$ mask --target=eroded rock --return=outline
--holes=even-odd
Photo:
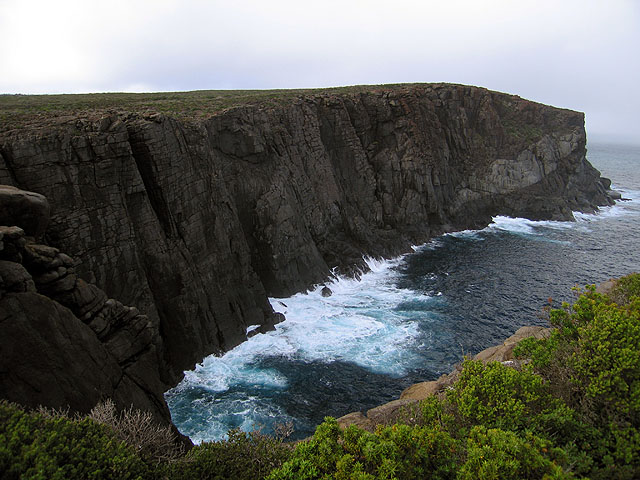
[[[49,221],[50,213],[50,208],[47,200],[43,195],[33,192],[22,190],[13,186],[5,185],[0,185],[0,225],[13,226],[17,226],[23,229],[27,235],[35,237],[41,236],[45,230]]]

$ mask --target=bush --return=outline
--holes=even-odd
[[[550,480],[571,479],[576,478],[569,473],[563,471],[555,462],[548,458],[547,454],[563,456],[562,450],[553,448],[549,442],[529,433],[524,440],[512,432],[476,426],[472,429],[468,438],[467,459],[460,469],[457,478],[461,480],[477,480],[546,479]]]
[[[18,479],[48,480],[85,479],[139,479],[152,478],[152,473],[148,466],[125,443],[118,439],[110,429],[89,419],[73,421],[63,416],[45,416],[35,413],[27,413],[15,405],[0,400],[0,470],[3,480]]]
[[[621,278],[617,280],[614,287],[608,295],[614,302],[620,305],[629,304],[633,297],[640,297],[640,274],[633,274]]]
[[[146,459],[156,462],[169,462],[174,461],[184,455],[184,448],[179,444],[176,436],[170,426],[157,425],[150,412],[143,412],[132,407],[117,413],[114,402],[110,399],[100,403],[93,408],[87,417],[99,423],[106,425],[112,429],[120,439],[130,446],[139,454]]]
[[[640,425],[640,300],[636,298],[631,304],[621,307],[615,304],[600,304],[594,307],[593,318],[590,322],[579,328],[578,352],[574,353],[573,364],[575,371],[574,379],[577,384],[583,386],[585,395],[594,400],[594,404],[597,409],[607,409],[612,416],[622,414],[633,420],[636,427]]]
[[[255,432],[246,433],[236,429],[229,431],[227,441],[207,442],[195,447],[181,460],[173,464],[168,470],[171,479],[183,480],[202,479],[221,480],[225,479],[244,480],[255,480],[262,479],[274,469],[279,467],[291,456],[291,448],[280,439]]]
[[[576,471],[594,478],[637,478],[640,474],[640,343],[640,275],[634,274],[619,280],[608,295],[597,293],[594,285],[587,286],[573,305],[552,311],[550,319],[559,328],[546,340],[526,339],[513,351],[521,357],[530,357],[533,368],[548,384],[551,392],[566,403],[566,415],[537,416],[532,424],[538,430],[562,440],[564,448],[574,463]]]
[[[447,433],[434,428],[417,426],[397,425],[379,428],[374,434],[353,426],[341,430],[335,419],[328,417],[317,429],[312,439],[298,445],[291,459],[267,478],[271,480],[306,480],[326,478],[367,480],[400,478],[405,479],[447,479],[454,478],[460,452],[457,442]]]
[[[448,402],[453,406],[462,425],[481,425],[511,429],[519,429],[527,425],[533,416],[553,407],[556,403],[549,393],[541,377],[533,373],[530,368],[520,371],[497,362],[491,362],[485,366],[481,361],[466,360],[458,380],[447,396]]]

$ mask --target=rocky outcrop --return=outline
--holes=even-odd
[[[100,401],[111,398],[119,408],[126,408],[133,404],[138,408],[152,412],[159,422],[170,423],[170,414],[162,396],[165,386],[160,380],[156,347],[159,339],[158,332],[145,315],[112,299],[94,285],[87,283],[76,275],[74,260],[57,249],[38,243],[22,229],[37,226],[34,233],[47,226],[48,205],[44,197],[20,190],[0,187],[0,210],[7,206],[19,205],[20,209],[13,209],[12,226],[0,226],[0,376],[0,397],[32,407],[42,405],[86,413]]]
[[[584,114],[555,108],[480,88],[439,84],[379,87],[356,93],[317,93],[267,105],[247,105],[228,109],[206,119],[180,122],[162,114],[139,114],[125,111],[91,112],[49,120],[0,133],[0,182],[47,196],[53,209],[44,242],[76,258],[74,278],[82,293],[46,291],[64,305],[66,300],[78,302],[77,318],[93,318],[84,325],[97,335],[106,324],[95,308],[112,297],[145,313],[148,327],[122,313],[132,334],[150,332],[155,352],[139,358],[126,344],[113,345],[117,365],[155,362],[161,384],[175,385],[182,373],[208,354],[229,349],[246,339],[247,329],[265,331],[282,319],[272,311],[266,295],[285,296],[325,280],[332,270],[352,273],[363,267],[362,254],[389,257],[445,231],[485,226],[495,214],[543,219],[570,219],[572,210],[591,211],[611,201],[597,171],[585,159]],[[25,256],[25,267],[41,290],[69,265],[50,249]],[[55,269],[38,270],[41,256],[56,264]],[[95,284],[103,294],[86,285]]]
[[[49,220],[50,212],[50,207],[48,202],[45,197],[37,193],[24,191],[12,186],[4,185],[0,185],[0,225],[15,225],[18,221],[26,233],[26,234],[35,237],[39,237],[43,235]]]

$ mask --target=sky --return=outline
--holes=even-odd
[[[585,112],[588,136],[640,144],[640,0],[440,0],[436,1],[380,0],[269,0],[0,0],[0,93],[49,93],[178,91],[208,89],[301,88],[412,82],[448,82],[481,86],[552,105]]]

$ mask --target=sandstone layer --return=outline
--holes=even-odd
[[[144,114],[124,111],[94,112],[36,121],[23,128],[4,128],[0,136],[0,182],[46,196],[51,206],[50,222],[42,243],[54,249],[45,254],[54,260],[61,250],[75,259],[73,277],[104,292],[100,299],[113,298],[144,313],[146,325],[131,326],[148,333],[148,351],[139,357],[123,343],[113,362],[135,373],[138,363],[154,385],[152,395],[177,383],[184,371],[209,354],[226,351],[246,339],[247,328],[257,325],[264,332],[283,319],[272,311],[267,296],[286,296],[325,280],[332,271],[354,272],[363,267],[362,255],[389,257],[442,232],[486,226],[495,214],[567,221],[575,210],[590,212],[611,202],[606,183],[586,159],[584,114],[551,107],[481,88],[439,84],[371,88],[357,93],[302,95],[269,105],[242,105],[200,120],[180,121],[158,113]],[[96,339],[104,345],[98,329],[86,324]],[[42,273],[22,264],[34,280]],[[35,223],[29,235],[41,235],[43,229]],[[87,340],[88,355],[94,353],[94,342]],[[2,222],[11,226],[0,209]]]

